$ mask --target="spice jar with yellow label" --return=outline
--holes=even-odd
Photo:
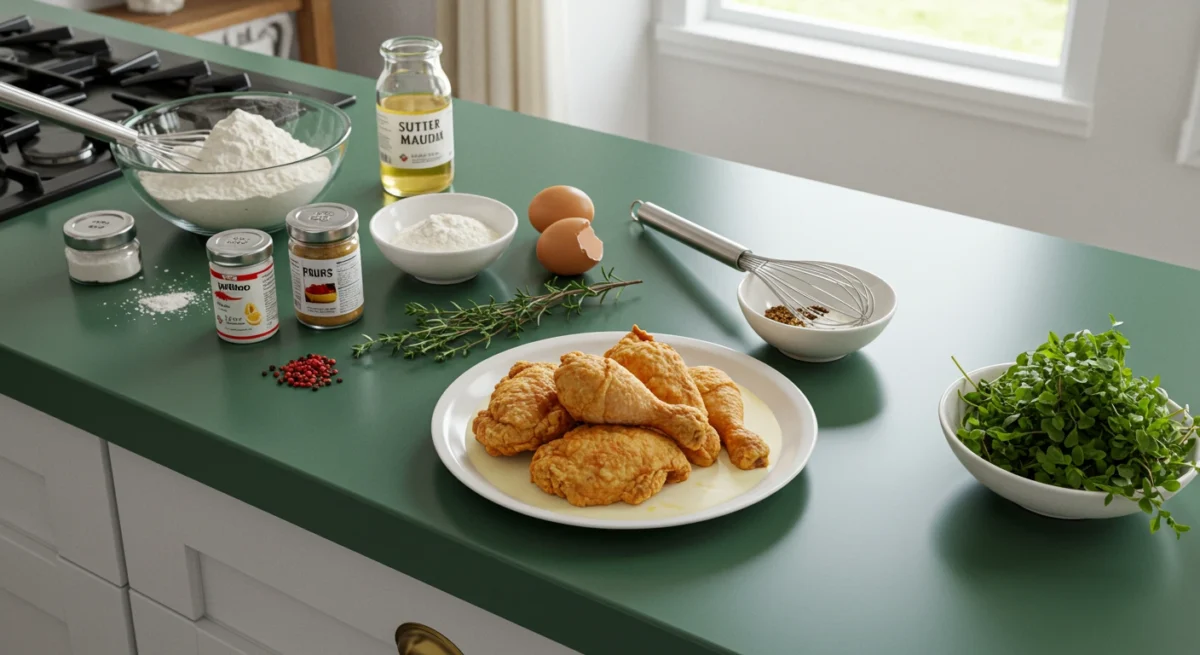
[[[289,258],[295,313],[298,320],[304,325],[318,329],[338,328],[356,322],[362,315],[364,305],[357,212],[351,207],[336,203],[317,203],[296,208],[287,215],[286,224],[289,235]]]

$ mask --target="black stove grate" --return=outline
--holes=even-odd
[[[161,51],[83,31],[19,16],[0,20],[0,80],[114,120],[164,102],[206,93],[248,90],[293,93],[319,99],[343,108],[355,102],[355,97],[263,75],[253,74],[167,51]],[[0,107],[0,222],[121,175],[106,144],[65,132],[58,126],[40,124],[36,119]]]

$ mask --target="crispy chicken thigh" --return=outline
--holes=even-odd
[[[716,429],[734,465],[743,470],[766,467],[769,462],[769,448],[764,439],[743,427],[744,407],[739,387],[722,371],[713,367],[701,366],[688,369],[701,393],[708,412],[709,423]]]
[[[653,395],[666,403],[693,407],[701,411],[708,418],[703,399],[683,359],[670,345],[655,341],[653,336],[634,325],[629,333],[605,353],[605,357],[611,358],[628,370],[650,390]],[[703,443],[696,449],[682,447],[690,463],[706,468],[716,461],[721,445],[717,432],[710,427]]]
[[[553,375],[559,401],[576,421],[585,423],[639,426],[657,429],[673,439],[684,448],[700,449],[708,438],[709,426],[703,413],[694,407],[667,403],[657,398],[631,373],[613,359],[571,351],[561,357],[561,364]]]
[[[554,372],[558,365],[551,363],[534,363],[522,361],[515,364],[494,389],[487,408],[479,412],[474,419],[473,430],[475,437],[491,456],[510,456],[521,452],[534,450],[545,443],[559,438],[574,426],[575,422],[559,402],[554,382]]]
[[[530,467],[531,481],[547,493],[564,498],[573,505],[581,507],[612,504],[621,501],[635,505],[643,502],[662,489],[665,483],[687,480],[691,466],[674,442],[658,433],[648,429],[610,425],[592,425],[575,428],[562,438],[544,445],[535,452]]]

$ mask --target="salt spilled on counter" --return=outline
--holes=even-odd
[[[138,298],[138,304],[147,311],[154,314],[160,314],[178,311],[187,307],[196,299],[197,293],[190,291],[183,291],[152,296],[146,296]]]
[[[498,239],[499,234],[477,219],[457,214],[433,214],[428,218],[399,232],[392,243],[399,247],[421,252],[452,252],[466,250],[486,245]]]
[[[160,319],[165,321],[184,320],[194,314],[211,312],[211,305],[202,301],[207,297],[207,293],[200,285],[208,280],[202,280],[195,275],[169,269],[161,269],[155,265],[156,275],[160,280],[149,289],[133,288],[131,295],[116,303],[104,303],[118,313],[110,316],[115,328],[126,319],[144,317],[148,319],[151,325],[157,325]],[[146,276],[141,276],[137,280],[144,281]]]

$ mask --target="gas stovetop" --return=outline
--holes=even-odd
[[[254,90],[293,93],[326,101],[342,108],[355,102],[355,97],[259,74],[253,74],[166,51],[155,50],[65,26],[43,23],[24,16],[0,21],[0,80],[78,107],[114,121],[163,102],[205,93]],[[71,131],[0,107],[0,222],[121,175],[107,145]]]

